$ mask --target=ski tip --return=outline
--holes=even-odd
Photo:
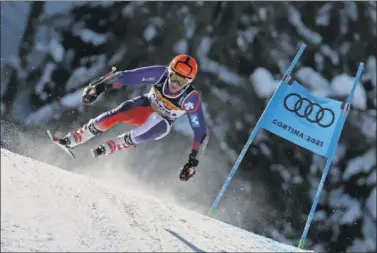
[[[47,133],[51,140],[52,138],[53,140],[53,137],[50,130],[47,130]]]
[[[75,155],[69,150],[67,149],[68,154],[70,155],[72,159],[76,159]]]
[[[97,158],[97,156],[95,150],[96,149],[90,149],[91,155],[92,153],[93,158]]]

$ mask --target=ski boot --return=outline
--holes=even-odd
[[[91,149],[91,152],[94,158],[104,155],[110,155],[114,153],[116,151],[120,151],[124,149],[126,149],[130,147],[134,147],[136,145],[131,141],[130,134],[131,133],[126,133],[124,134],[117,137],[117,138],[106,141],[107,142],[103,144],[94,149]]]
[[[96,148],[94,149],[91,149],[91,152],[94,158],[95,158],[101,155],[105,155],[106,153],[106,149],[104,145],[101,145]]]
[[[75,159],[75,156],[71,150],[70,144],[70,140],[68,137],[62,138],[60,138],[52,134],[50,130],[47,130],[47,132],[52,142],[54,143],[66,152],[71,158]]]

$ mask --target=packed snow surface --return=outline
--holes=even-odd
[[[61,169],[11,152],[1,148],[1,251],[40,251],[44,252],[59,251],[105,251],[109,252],[122,251],[132,252],[139,251],[151,251],[232,252],[237,251],[250,252],[299,252],[298,248],[280,243],[216,220],[151,197],[139,192],[134,192],[130,189],[109,185],[86,176]]]

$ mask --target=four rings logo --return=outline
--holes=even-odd
[[[335,115],[334,111],[328,108],[324,108],[319,104],[313,102],[297,93],[291,93],[285,97],[284,102],[284,106],[288,111],[293,112],[300,118],[304,118],[308,121],[312,123],[316,123],[320,126],[324,128],[330,127],[334,123],[335,119]]]

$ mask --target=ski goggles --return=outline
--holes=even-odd
[[[190,82],[191,84],[192,79],[182,76],[170,69],[168,71],[168,76],[170,81],[175,83],[182,87],[188,85]]]

